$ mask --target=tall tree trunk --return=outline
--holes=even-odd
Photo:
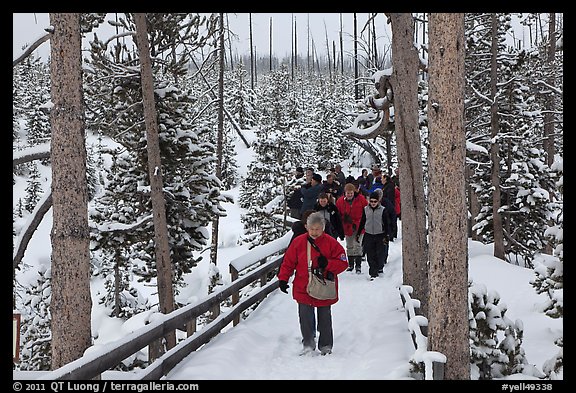
[[[430,146],[429,165],[429,240],[430,275],[429,324],[428,335],[430,350],[443,353],[447,358],[444,375],[445,379],[470,379],[470,354],[468,312],[468,260],[465,171],[466,145],[464,125],[464,90],[465,86],[464,69],[465,50],[464,29],[464,13],[431,13],[429,19],[429,92],[428,113]]]
[[[373,40],[373,58],[374,63],[373,67],[377,70],[379,66],[378,63],[378,59],[377,40],[375,22],[375,18],[377,14],[373,14],[372,17],[371,23]]]
[[[548,93],[546,96],[544,118],[544,148],[546,152],[546,161],[548,166],[551,167],[554,161],[555,149],[554,137],[555,129],[554,119],[555,101],[555,93]],[[547,59],[548,67],[547,84],[552,87],[555,87],[555,76],[554,63],[556,51],[556,13],[549,13],[549,42],[547,50]],[[549,242],[546,246],[544,251],[548,254],[552,254],[552,246]],[[550,221],[550,225],[552,226],[554,222]],[[552,196],[552,190],[548,190]]]
[[[358,72],[358,49],[357,44],[358,40],[357,33],[357,16],[355,12],[354,15],[354,78],[355,98],[356,102],[360,98],[359,94],[358,77],[359,77]]]
[[[232,49],[232,44],[230,36],[230,27],[229,23],[228,14],[226,14],[226,20],[227,32],[229,47],[230,67],[230,68],[233,72],[234,68],[234,65]],[[270,49],[270,53],[272,52]]]
[[[269,28],[269,70],[271,73],[272,69],[272,50],[273,34],[272,21],[272,17],[270,17]]]
[[[218,111],[217,150],[216,151],[217,156],[216,167],[216,177],[221,180],[222,176],[222,155],[223,145],[224,123],[224,28],[222,20],[222,14],[221,12],[220,38],[219,42],[220,46],[219,76],[218,85],[218,96],[219,100]],[[218,232],[219,234],[219,215],[216,215],[212,223],[212,236],[210,257],[211,259],[211,263],[217,266]]]
[[[296,72],[298,65],[298,54],[297,56],[298,51],[297,32],[297,22],[295,17],[294,19],[294,72]]]
[[[91,310],[89,236],[87,205],[88,201],[86,167],[85,126],[82,75],[80,13],[50,13],[50,23],[54,29],[51,39],[51,98],[53,105],[50,114],[52,135],[51,149],[53,218],[51,234],[52,255],[51,260],[52,278],[51,319],[52,346],[52,369],[56,369],[81,357],[91,344]]]
[[[480,240],[480,235],[478,235],[476,231],[472,229],[475,224],[475,217],[477,217],[480,211],[480,204],[476,193],[470,183],[471,173],[472,175],[473,170],[469,164],[467,164],[466,167],[467,194],[469,210],[468,227],[468,236],[473,240]]]
[[[493,190],[493,206],[492,210],[493,214],[494,248],[494,256],[501,259],[505,259],[504,239],[502,215],[498,212],[501,206],[500,171],[500,153],[499,155],[500,143],[498,142],[499,124],[498,109],[499,109],[497,93],[498,94],[497,80],[498,78],[498,29],[499,25],[498,16],[495,12],[492,16],[492,20],[491,63],[491,68],[490,73],[491,79],[490,84],[492,105],[491,106],[491,147],[490,151],[491,159],[491,182]]]
[[[390,80],[394,94],[395,123],[400,181],[402,185],[401,199],[402,211],[402,225],[403,283],[414,287],[414,296],[420,300],[422,313],[426,317],[428,308],[428,252],[426,226],[426,210],[421,150],[421,140],[418,119],[418,99],[417,82],[419,66],[418,50],[414,46],[414,25],[412,15],[408,13],[394,13],[389,15],[391,20],[392,32],[393,74]]]
[[[343,28],[342,13],[340,13],[340,30],[339,34],[340,46],[340,55],[341,75],[344,75],[344,61],[343,42]],[[344,83],[344,79],[343,82],[341,83]]]
[[[329,42],[326,25],[324,22],[325,32],[325,42],[327,53],[327,63],[329,74],[329,81],[332,82],[332,70],[331,66],[332,62],[330,56],[330,51]]]
[[[155,253],[157,272],[157,281],[160,311],[166,315],[174,310],[174,296],[172,284],[172,271],[164,195],[163,190],[162,168],[161,161],[156,108],[154,94],[154,85],[147,30],[146,15],[142,13],[135,13],[134,17],[136,28],[136,41],[139,53],[141,69],[141,82],[147,145],[149,179],[150,179],[155,241]],[[173,348],[176,343],[175,332],[171,331],[165,336],[167,349]]]
[[[254,54],[253,47],[252,26],[252,20],[251,13],[249,13],[249,30],[250,52],[250,59],[251,85],[251,89],[254,90],[255,74]]]
[[[312,76],[311,75],[311,68],[313,71],[313,58],[312,61],[312,69],[310,66],[311,55],[310,52],[311,44],[310,29],[309,16],[308,14],[307,23],[307,69],[308,77]]]

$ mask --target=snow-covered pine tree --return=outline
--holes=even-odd
[[[250,244],[250,248],[272,241],[284,235],[290,229],[285,226],[283,219],[285,212],[286,199],[290,191],[287,184],[296,166],[301,165],[302,155],[300,148],[303,136],[298,134],[298,112],[297,103],[290,93],[290,76],[285,65],[260,79],[259,85],[264,87],[261,98],[262,102],[261,128],[258,132],[257,139],[253,146],[255,153],[254,161],[249,164],[247,176],[241,187],[239,201],[241,206],[249,211],[241,218],[247,235],[242,240]]]
[[[304,98],[306,119],[308,124],[307,131],[308,137],[306,146],[302,146],[303,151],[310,150],[311,157],[315,159],[314,164],[320,169],[327,171],[336,164],[341,162],[350,157],[352,150],[352,145],[348,137],[342,134],[342,125],[346,123],[345,114],[350,107],[353,98],[349,96],[340,97],[335,94],[336,86],[330,82],[320,85],[312,80],[310,84],[304,84],[306,94]]]
[[[138,225],[138,220],[145,221],[145,217],[139,216],[132,203],[126,203],[126,195],[136,192],[136,182],[133,177],[132,170],[135,166],[133,157],[126,153],[122,154],[119,148],[111,151],[112,164],[108,174],[107,182],[101,195],[92,203],[93,207],[90,211],[90,220],[95,228],[91,233],[93,275],[103,277],[105,292],[97,294],[100,303],[110,308],[110,314],[118,318],[128,319],[133,315],[151,307],[146,301],[142,300],[133,284],[133,277],[138,269],[138,259],[132,256],[132,245],[138,241],[138,231],[133,227]]]
[[[283,139],[287,134],[281,131],[269,130],[260,130],[258,139],[253,145],[256,155],[254,161],[248,165],[248,175],[242,184],[241,195],[248,213],[241,217],[246,235],[240,240],[250,244],[250,249],[261,244],[265,244],[282,236],[290,229],[285,227],[282,217],[285,212],[284,204],[286,192],[286,184],[290,175],[291,164],[286,161],[287,142]]]
[[[26,289],[23,299],[23,303],[20,309],[22,310],[21,335],[20,341],[21,345],[21,353],[20,362],[17,367],[21,370],[34,371],[46,371],[51,370],[51,332],[50,325],[51,317],[49,308],[51,295],[50,274],[50,270],[41,265],[38,270],[38,276],[35,281]]]
[[[492,13],[465,13],[466,44],[465,75],[466,75],[465,124],[467,141],[482,146],[489,152],[492,142],[490,138],[491,133],[490,112],[491,102],[490,97],[490,71],[492,31],[491,27]],[[494,240],[493,216],[492,211],[493,202],[491,178],[491,168],[490,155],[478,155],[472,156],[467,151],[467,160],[475,164],[471,166],[470,183],[473,190],[480,193],[475,196],[480,206],[478,215],[474,218],[475,222],[472,229],[482,236],[478,239],[487,244]],[[499,58],[499,66],[503,70],[510,66],[508,64],[514,57],[506,53],[505,38],[506,32],[511,28],[509,14],[499,14],[498,47],[498,53],[502,54]],[[500,153],[500,160],[498,164],[501,171],[500,178],[507,177],[502,173],[505,164]],[[498,100],[502,101],[500,93]]]
[[[34,162],[27,163],[30,169],[27,180],[27,185],[25,190],[26,194],[24,201],[24,206],[27,212],[31,213],[34,209],[37,203],[41,196],[44,192],[42,189],[39,179],[40,177],[40,173],[38,169],[38,164],[35,160]]]
[[[563,197],[557,204],[557,209],[554,215],[553,224],[546,229],[545,235],[550,241],[553,246],[553,253],[555,258],[548,258],[543,255],[536,260],[534,271],[536,276],[531,283],[538,293],[545,293],[549,300],[543,305],[543,310],[546,315],[552,318],[563,318],[563,201]],[[563,375],[563,334],[555,340],[555,344],[560,348],[556,355],[544,363],[543,368],[544,373],[551,379],[561,379]],[[555,184],[559,193],[563,196],[563,159],[557,154],[551,169],[556,175],[557,180]]]
[[[523,331],[522,321],[512,322],[506,315],[507,308],[496,291],[488,291],[485,285],[469,281],[469,313],[471,360],[472,367],[471,378],[480,380],[498,378],[517,372],[522,372],[527,364],[523,349],[521,347]],[[531,374],[538,373],[537,370],[531,370]]]
[[[241,129],[251,129],[257,124],[258,112],[256,107],[258,99],[255,92],[250,87],[248,74],[243,63],[236,64],[235,70],[228,73],[228,82],[229,86],[234,86],[234,88],[228,88],[226,98],[226,107]]]
[[[158,113],[158,124],[171,255],[175,282],[179,283],[184,273],[189,273],[199,260],[192,253],[205,248],[209,235],[205,227],[212,221],[214,214],[225,214],[220,202],[229,200],[220,194],[221,183],[214,175],[215,149],[210,128],[205,125],[217,123],[208,117],[200,118],[203,109],[199,107],[197,98],[187,88],[188,84],[182,57],[173,64],[154,62],[156,106]],[[92,44],[92,72],[87,79],[87,87],[91,92],[91,105],[95,110],[91,115],[91,130],[108,136],[126,148],[135,159],[129,173],[117,173],[124,185],[133,189],[121,197],[125,205],[133,207],[132,224],[138,223],[151,213],[148,182],[146,144],[142,120],[141,94],[138,74],[130,66],[133,56],[130,50],[119,42],[114,50],[115,58],[109,56],[104,43],[96,40]],[[189,44],[201,46],[207,42],[208,37],[196,34],[194,29],[206,22],[205,18],[181,14],[155,14],[150,16],[151,30],[151,51],[165,50],[183,38],[176,34],[183,19],[192,18],[185,29],[186,34],[190,36]],[[155,261],[149,257],[154,254],[152,222],[145,222],[133,229],[138,239],[132,245],[130,259],[140,262],[134,271],[147,281],[156,276]],[[125,19],[121,18],[118,24],[128,30],[134,27],[130,15]]]

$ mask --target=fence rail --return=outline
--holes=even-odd
[[[412,299],[410,295],[413,291],[412,287],[408,285],[403,285],[399,288],[403,305],[407,315],[408,321],[408,326],[411,332],[412,339],[416,350],[412,358],[413,361],[423,365],[424,369],[424,379],[429,380],[444,380],[444,368],[446,361],[446,356],[439,352],[428,350],[428,342],[427,338],[428,328],[428,321],[426,317],[416,314],[416,309],[420,309],[420,300],[416,299]]]
[[[155,346],[167,333],[177,329],[187,331],[188,337],[156,359],[148,367],[131,375],[133,379],[149,380],[158,379],[168,374],[180,361],[214,337],[231,322],[235,324],[239,322],[241,313],[249,307],[264,299],[269,293],[278,288],[278,281],[269,282],[273,276],[273,272],[282,262],[283,254],[268,261],[272,254],[283,252],[287,247],[275,247],[270,255],[259,253],[261,265],[243,275],[237,274],[232,283],[218,290],[199,303],[185,306],[168,314],[160,314],[155,321],[116,341],[88,351],[84,356],[56,370],[43,374],[37,379],[54,380],[84,379],[99,379],[102,372],[112,369],[124,360],[146,346]],[[251,292],[244,300],[240,301],[240,290],[258,280],[261,281],[259,290]],[[196,331],[196,318],[210,311],[214,318],[200,330]],[[224,314],[220,314],[221,303],[232,297],[232,307]]]

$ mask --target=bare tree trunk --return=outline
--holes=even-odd
[[[230,27],[228,18],[228,14],[226,14],[226,19],[227,31],[229,47],[230,67],[230,68],[233,72],[234,68],[234,64],[232,50],[232,43],[230,37]],[[270,56],[272,56],[272,52],[270,49]]]
[[[373,43],[373,50],[374,68],[378,70],[378,59],[377,40],[375,22],[375,20],[376,14],[373,14],[371,22],[372,27]]]
[[[428,258],[426,224],[426,209],[421,151],[421,140],[418,119],[418,103],[417,82],[419,67],[418,51],[414,46],[414,25],[411,13],[394,13],[389,15],[392,27],[393,76],[390,80],[394,93],[395,123],[400,181],[402,185],[401,199],[402,211],[402,225],[403,283],[413,287],[415,297],[421,301],[421,311],[425,317],[428,309]]]
[[[332,68],[331,66],[332,62],[330,56],[330,51],[328,35],[326,25],[324,22],[325,32],[325,41],[327,53],[327,62],[329,74],[329,80],[332,81]]]
[[[464,69],[465,50],[464,27],[464,13],[430,13],[429,20],[429,109],[428,113],[430,144],[429,167],[429,239],[430,277],[429,324],[428,337],[431,350],[443,353],[447,358],[444,374],[445,379],[454,380],[470,379],[470,354],[468,312],[468,262],[465,173],[466,144],[464,124],[464,90],[465,86]]]
[[[355,96],[355,100],[359,100],[360,96],[359,95],[358,76],[359,78],[358,71],[358,49],[357,44],[358,40],[357,33],[357,16],[355,12],[354,14],[354,72],[355,80],[354,78]]]
[[[46,214],[52,206],[52,194],[50,193],[40,200],[32,213],[34,215],[31,221],[28,221],[28,225],[22,229],[23,233],[18,237],[19,241],[14,245],[16,251],[13,258],[13,274],[16,274],[16,269],[24,256],[31,239],[34,233],[37,229]]]
[[[224,38],[224,29],[222,21],[222,15],[221,13],[220,40],[220,57],[219,70],[218,93],[219,100],[218,111],[217,149],[216,150],[217,157],[216,168],[216,177],[221,180],[222,174],[222,155],[223,145],[224,123]],[[211,263],[217,266],[218,232],[219,234],[219,215],[216,215],[212,223],[212,242],[210,255]]]
[[[272,21],[272,17],[270,17],[269,28],[269,70],[271,73],[272,69],[272,50],[273,34]]]
[[[88,193],[87,189],[84,106],[82,79],[80,13],[50,13],[50,24],[54,28],[51,39],[51,98],[53,106],[50,112],[52,136],[51,148],[53,219],[51,234],[52,252],[51,264],[52,274],[51,322],[52,344],[52,369],[56,369],[83,356],[84,352],[92,344],[91,331],[91,310],[89,236],[88,217]]]
[[[477,217],[480,211],[480,204],[476,193],[470,184],[470,181],[472,170],[468,164],[466,166],[467,194],[468,196],[468,201],[470,216],[468,220],[469,221],[468,236],[475,240],[480,240],[480,236],[472,229],[475,224],[475,217]]]
[[[340,44],[340,55],[341,71],[341,75],[344,75],[344,61],[343,42],[343,28],[342,13],[340,13],[340,30],[339,34]]]
[[[554,138],[555,128],[554,119],[555,101],[555,94],[549,92],[546,96],[544,118],[544,148],[547,154],[546,159],[547,164],[550,168],[554,162],[555,148]],[[549,13],[549,28],[548,32],[549,36],[549,41],[547,53],[548,72],[547,79],[547,84],[552,87],[555,87],[554,63],[556,51],[556,13]],[[552,246],[549,242],[545,248],[545,252],[551,255],[552,253]],[[554,225],[551,221],[549,225]]]
[[[499,153],[500,145],[498,141],[499,125],[498,109],[499,109],[497,94],[498,92],[497,82],[498,72],[498,64],[497,60],[498,52],[498,15],[492,13],[491,74],[491,80],[490,84],[492,105],[491,106],[491,147],[490,151],[492,168],[491,169],[491,181],[493,190],[493,206],[492,210],[493,214],[494,246],[494,256],[503,260],[505,259],[504,240],[503,225],[502,216],[499,212],[501,205],[500,174],[499,176],[500,167],[499,163],[500,157]]]
[[[310,27],[309,16],[308,14],[307,21],[307,73],[309,78],[311,75],[310,58],[311,60],[310,52],[311,42],[310,31]],[[312,67],[313,69],[313,65],[312,63]]]
[[[134,18],[136,26],[136,41],[140,57],[142,93],[146,131],[149,176],[150,180],[155,240],[155,253],[157,269],[157,281],[160,311],[166,315],[174,310],[174,296],[172,284],[172,271],[165,205],[163,190],[163,184],[156,108],[154,94],[154,85],[147,30],[146,17],[145,13],[135,13]],[[167,349],[173,348],[176,343],[175,332],[171,331],[165,336]]]
[[[249,13],[249,31],[250,51],[250,59],[251,67],[250,65],[251,73],[251,89],[254,90],[255,71],[254,56],[253,47],[252,26],[252,20],[251,13]]]
[[[294,19],[294,73],[297,69],[298,65],[298,57],[297,53],[298,48],[297,41],[297,22],[295,17]]]

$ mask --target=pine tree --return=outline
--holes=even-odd
[[[27,212],[31,213],[34,209],[43,192],[41,185],[39,180],[40,176],[37,165],[37,162],[32,162],[28,164],[31,169],[30,169],[27,182],[26,192],[26,196],[24,200],[24,207]]]
[[[536,276],[531,283],[538,293],[545,293],[549,299],[544,305],[543,310],[546,315],[552,318],[563,318],[563,204],[558,202],[552,225],[546,229],[545,234],[553,246],[554,259],[545,258],[543,257],[536,262],[534,270]],[[556,379],[563,371],[563,335],[555,340],[555,344],[560,348],[557,354],[543,364],[543,372],[551,379]],[[557,179],[555,184],[559,192],[563,197],[563,160],[557,155],[551,169],[555,174]]]
[[[522,373],[528,364],[524,351],[521,347],[523,334],[523,326],[520,320],[513,322],[506,316],[507,308],[496,291],[488,291],[484,285],[469,281],[469,309],[470,339],[472,371],[472,375],[481,380],[498,378],[515,373]],[[542,375],[536,370],[530,370],[530,374]],[[504,338],[500,340],[501,333],[504,332]]]
[[[26,290],[23,301],[21,335],[21,360],[19,366],[20,370],[46,371],[51,369],[51,330],[50,326],[51,316],[49,307],[51,299],[51,289],[50,270],[38,269],[38,278]]]

